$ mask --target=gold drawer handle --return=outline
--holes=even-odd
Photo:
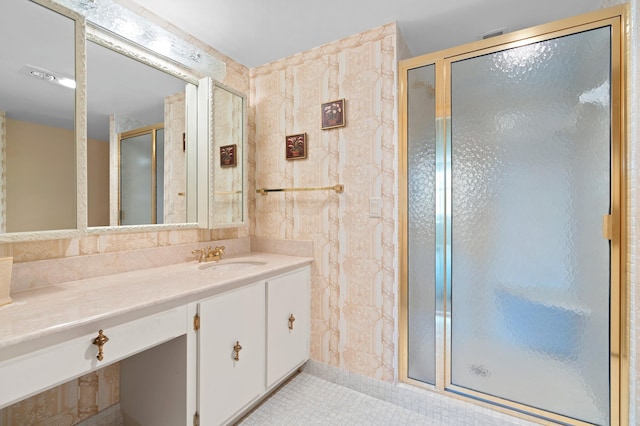
[[[97,360],[102,361],[104,357],[103,346],[110,340],[107,336],[103,334],[103,330],[99,330],[99,333],[97,337],[93,340],[93,344],[98,346],[98,351]]]
[[[289,322],[288,328],[291,330],[293,330],[293,324],[296,319],[295,318],[293,314],[291,314],[288,320]]]
[[[239,361],[239,353],[241,349],[242,351],[242,347],[239,343],[239,341],[237,341],[233,348],[235,353],[234,359],[235,361]]]

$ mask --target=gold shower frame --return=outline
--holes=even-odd
[[[404,382],[488,407],[498,411],[544,424],[557,424],[586,425],[587,423],[484,394],[456,387],[451,382],[450,349],[451,343],[446,292],[450,291],[446,268],[442,268],[441,275],[437,278],[444,287],[445,295],[435,303],[444,320],[436,330],[436,385],[432,386],[408,377],[408,198],[407,190],[408,178],[407,156],[408,152],[408,98],[407,87],[409,69],[435,65],[436,145],[450,146],[450,135],[447,128],[451,107],[447,89],[451,84],[449,69],[452,62],[610,25],[612,33],[611,94],[611,213],[612,225],[610,277],[611,282],[610,323],[610,415],[612,426],[628,425],[629,419],[630,369],[629,360],[629,275],[626,267],[628,259],[628,229],[631,224],[627,215],[628,192],[627,187],[628,120],[627,67],[630,55],[628,5],[609,8],[433,53],[399,62],[399,227],[400,249],[399,312],[399,380]],[[450,193],[436,200],[436,212],[443,212],[450,199]]]

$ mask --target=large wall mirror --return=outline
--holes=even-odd
[[[195,208],[197,165],[192,160],[191,150],[197,150],[197,90],[195,78],[178,76],[166,69],[160,69],[142,61],[139,52],[121,40],[114,40],[97,30],[89,30],[90,39],[87,43],[88,199],[88,227],[107,227],[161,225],[197,225],[197,213]],[[116,45],[119,51],[113,50]]]
[[[18,239],[59,238],[78,235],[86,223],[79,200],[84,196],[84,190],[81,160],[84,148],[82,132],[76,132],[76,126],[83,114],[83,105],[79,101],[83,84],[82,60],[84,37],[84,22],[81,16],[46,1],[39,3],[22,0],[3,0],[0,4],[0,38],[5,41],[0,44],[0,180],[0,241],[10,241]]]
[[[87,233],[129,232],[147,230],[236,226],[246,221],[246,100],[243,95],[203,77],[203,72],[169,59],[122,37],[116,28],[103,29],[84,20],[89,12],[99,15],[101,4],[92,9],[70,11],[55,0],[1,0],[0,5],[0,36],[9,41],[0,46],[0,235],[0,241],[10,241],[76,237]],[[153,24],[126,11],[117,22],[122,27],[152,34]],[[185,62],[197,60],[219,73],[217,59],[191,52]]]

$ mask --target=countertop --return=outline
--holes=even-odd
[[[69,282],[12,294],[13,303],[0,307],[0,360],[53,343],[58,339],[52,337],[81,330],[85,327],[125,321],[182,305],[254,282],[281,274],[312,263],[312,258],[253,252],[243,255],[226,258],[218,262],[199,263],[195,261]],[[264,262],[264,265],[254,265],[242,270],[222,270],[211,265],[237,262],[242,260]],[[11,348],[28,345],[17,352]]]

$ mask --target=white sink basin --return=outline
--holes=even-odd
[[[199,269],[209,269],[209,270],[222,272],[241,271],[246,270],[266,265],[267,261],[256,259],[232,259],[228,260],[214,261],[207,263],[205,263],[199,266]]]

